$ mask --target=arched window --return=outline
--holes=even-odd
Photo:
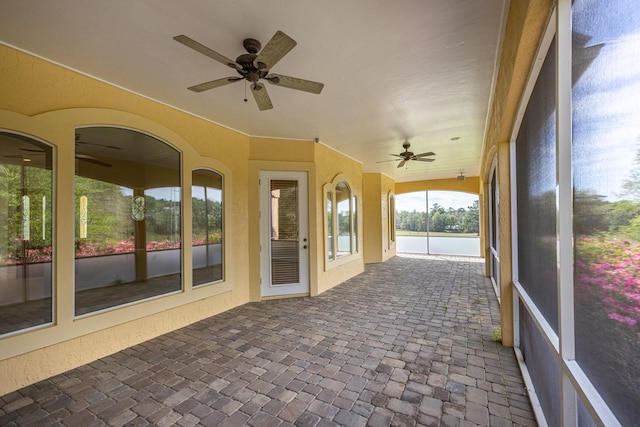
[[[137,131],[113,127],[90,127],[76,129],[75,154],[75,218],[76,222],[75,255],[75,315],[81,315],[181,290],[181,204],[180,153],[165,142]]]
[[[335,188],[337,227],[338,232],[336,258],[351,254],[352,250],[352,241],[351,237],[352,231],[352,220],[351,197],[351,192],[349,186],[344,182],[339,182]]]
[[[388,195],[388,247],[390,248],[395,241],[395,197],[393,193],[389,192]]]
[[[192,232],[193,284],[195,286],[223,280],[224,274],[223,265],[224,249],[223,242],[223,178],[221,174],[210,170],[201,169],[192,171]]]
[[[53,319],[52,296],[52,213],[53,148],[46,144],[21,135],[0,131],[0,204],[0,313],[0,335],[32,327],[51,323]]]
[[[358,252],[357,225],[357,214],[356,216],[357,197],[353,195],[347,182],[341,181],[334,185],[329,184],[325,185],[326,203],[326,247],[327,259],[330,261]]]
[[[334,240],[333,213],[333,191],[326,192],[326,219],[327,229],[326,236],[327,258],[330,259],[335,259],[334,254],[334,247],[333,243],[335,239]]]

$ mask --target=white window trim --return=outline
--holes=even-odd
[[[352,183],[348,180],[344,174],[339,174],[329,183],[324,184],[322,188],[324,227],[323,239],[324,241],[324,249],[325,271],[330,269],[343,265],[361,257],[359,249],[359,245],[354,245],[353,237],[359,238],[357,230],[359,224],[354,224],[354,208],[360,210],[353,205],[355,197],[356,203],[361,198],[355,192]],[[350,215],[350,237],[351,253],[338,257],[337,254],[338,220],[336,195],[335,186],[343,181],[348,187],[350,191],[349,199]],[[328,256],[327,240],[328,226],[329,221],[327,213],[327,194],[331,192],[332,202],[332,228],[333,232],[332,247],[333,258]],[[361,217],[357,219],[361,222]]]
[[[519,324],[519,303],[523,304],[555,357],[559,362],[561,410],[561,421],[563,426],[578,426],[577,398],[581,400],[596,424],[610,426],[621,426],[619,422],[579,365],[575,360],[575,335],[573,263],[573,229],[572,214],[573,192],[571,150],[572,126],[572,105],[571,101],[572,81],[572,21],[571,0],[559,0],[549,22],[523,95],[514,126],[511,141],[511,201],[512,205],[511,222],[513,255],[512,259],[514,324],[514,349],[522,371],[536,417],[541,426],[547,424],[520,349]],[[527,105],[546,55],[554,36],[557,44],[556,61],[556,192],[556,238],[558,253],[558,335],[551,327],[524,289],[518,279],[517,213],[515,143]]]

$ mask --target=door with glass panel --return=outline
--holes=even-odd
[[[261,171],[260,177],[261,277],[261,289],[263,297],[304,294],[309,294],[309,261],[307,172]]]

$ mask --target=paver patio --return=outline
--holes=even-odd
[[[537,426],[513,351],[493,341],[492,337],[499,322],[499,307],[489,280],[484,277],[484,261],[474,258],[425,256],[398,256],[384,263],[368,265],[364,273],[317,297],[266,301],[245,305],[0,397],[0,425],[79,426],[119,425],[192,426],[390,426]]]

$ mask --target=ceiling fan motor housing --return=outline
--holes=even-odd
[[[255,68],[254,61],[257,55],[252,53],[246,53],[248,54],[243,54],[237,57],[236,62],[238,64],[243,68],[237,70],[238,73],[249,81],[254,83],[261,79],[266,77],[269,71],[265,71]]]
[[[256,55],[261,49],[261,44],[258,40],[250,38],[248,38],[243,41],[243,45],[246,50],[251,54]]]

